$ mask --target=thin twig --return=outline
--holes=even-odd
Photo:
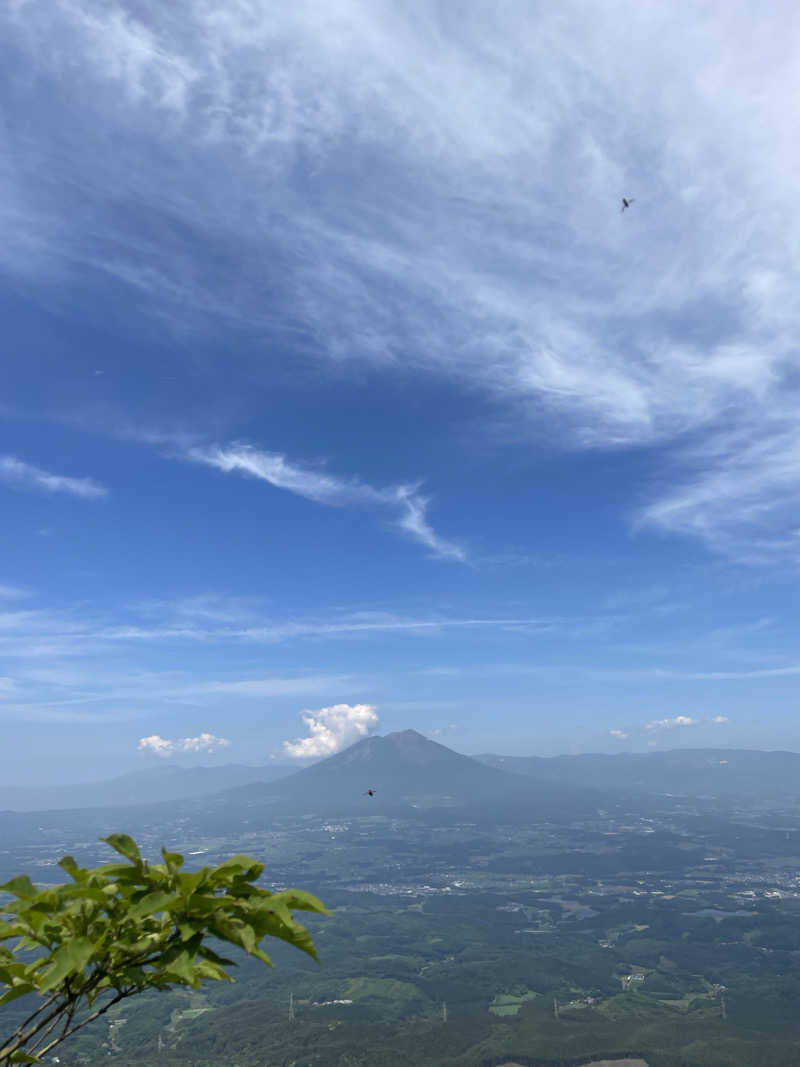
[[[17,1027],[12,1036],[12,1039],[19,1033],[23,1031],[40,1013],[48,1008],[53,1002],[59,998],[61,992],[57,992],[53,994],[25,1020]]]

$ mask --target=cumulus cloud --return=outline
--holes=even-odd
[[[710,721],[714,724],[726,724],[730,721],[728,717],[720,714],[713,717]]]
[[[618,740],[624,740],[628,739],[630,735],[626,732],[620,729],[613,729],[609,731],[610,736],[611,736]]]
[[[290,461],[282,454],[263,451],[245,444],[235,443],[224,447],[190,447],[186,452],[186,458],[209,465],[225,472],[237,472],[265,481],[274,487],[285,490],[320,504],[372,510],[389,514],[391,523],[412,539],[428,548],[434,556],[464,562],[467,553],[461,546],[438,535],[431,526],[426,516],[429,500],[419,492],[419,484],[400,485],[376,488],[356,479],[345,479],[303,467]]]
[[[108,495],[108,490],[90,478],[77,478],[54,474],[12,456],[0,456],[0,481],[14,488],[55,493],[65,493],[87,499],[99,498]]]
[[[666,730],[681,727],[686,727],[698,725],[699,723],[697,719],[683,715],[678,715],[671,718],[666,718],[658,720],[652,720],[645,725],[645,729],[649,731]]]
[[[379,720],[376,706],[367,704],[339,704],[315,710],[303,711],[302,717],[308,731],[308,737],[284,742],[283,747],[284,753],[290,758],[300,760],[330,756],[365,736],[377,727]]]
[[[218,737],[208,732],[204,732],[195,737],[185,737],[172,740],[166,739],[157,734],[139,738],[138,749],[165,758],[180,754],[193,753],[210,753],[229,746],[231,742],[226,738]]]

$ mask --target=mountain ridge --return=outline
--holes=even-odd
[[[308,796],[317,805],[333,797],[356,797],[357,805],[368,788],[375,788],[378,808],[387,800],[407,806],[419,794],[428,805],[437,797],[446,805],[467,791],[475,800],[524,799],[520,780],[528,783],[527,796],[538,789],[542,802],[548,802],[543,790],[588,791],[741,795],[800,794],[800,753],[783,750],[733,749],[671,749],[659,752],[595,753],[552,756],[506,756],[488,753],[468,757],[414,730],[408,729],[365,737],[338,753],[298,769],[287,763],[183,767],[169,764],[141,769],[100,782],[52,787],[0,787],[0,811],[18,813],[116,807],[123,808],[225,795],[240,796],[243,789],[280,800]]]
[[[757,795],[800,794],[800,754],[786,750],[768,750],[725,748],[686,748],[644,753],[590,753],[550,757],[483,754],[473,757],[486,765],[541,782],[552,782],[561,785],[581,785],[599,789],[620,789],[651,793],[685,793],[689,795]]]

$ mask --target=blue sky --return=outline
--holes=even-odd
[[[800,558],[800,397],[796,100],[799,27],[791,5],[611,3],[590,11],[582,4],[295,3],[14,0],[0,14],[2,391],[0,395],[0,772],[10,781],[94,778],[161,759],[247,761],[325,755],[371,731],[414,727],[467,752],[540,753],[707,745],[799,748],[797,583]]]

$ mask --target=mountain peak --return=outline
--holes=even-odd
[[[460,761],[468,759],[443,745],[428,738],[414,729],[408,729],[387,734],[383,739],[384,743],[390,745],[398,757],[411,763],[422,764],[445,761]]]
[[[384,740],[397,744],[428,743],[429,739],[417,731],[412,729],[405,729],[407,730],[397,731],[385,735]]]

